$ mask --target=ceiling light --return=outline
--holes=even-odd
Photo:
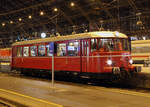
[[[27,17],[30,19],[32,19],[32,16],[30,15]]]
[[[42,10],[40,13],[41,16],[45,14],[44,13]]]
[[[10,24],[13,24],[13,21],[10,21]]]
[[[57,12],[59,10],[56,8],[54,8],[54,11]]]
[[[70,4],[71,7],[74,7],[75,5],[74,1],[73,3],[72,1]]]
[[[44,33],[41,33],[41,38],[45,38],[46,37],[46,33],[42,32]]]
[[[2,23],[2,26],[5,26],[5,23]]]
[[[20,18],[17,20],[22,21],[22,19]]]

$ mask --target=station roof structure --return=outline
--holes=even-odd
[[[78,33],[86,31],[106,30],[111,31],[119,31],[124,33],[130,36],[139,36],[137,37],[146,36],[150,36],[150,5],[149,7],[150,1],[148,0],[1,0],[0,3],[0,47],[7,47],[11,45],[11,43],[17,40],[30,39],[38,38],[42,32],[46,32],[47,36],[54,35],[59,32],[60,35],[70,34],[74,32]]]

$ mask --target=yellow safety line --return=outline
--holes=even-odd
[[[0,65],[10,65],[10,63],[0,63]]]
[[[0,89],[0,91],[6,92],[9,93],[20,96],[27,98],[34,99],[32,100],[38,101],[44,103],[45,103],[59,107],[63,107],[63,106],[58,104],[47,101],[40,99],[29,96],[18,93],[8,90],[2,89]]]
[[[113,92],[114,92],[122,94],[130,95],[139,96],[146,97],[150,98],[150,94],[144,93],[136,92],[125,90],[111,89],[106,88],[102,87],[98,88],[96,88],[104,91]]]

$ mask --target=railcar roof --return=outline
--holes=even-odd
[[[37,43],[52,42],[58,41],[71,40],[77,39],[92,38],[126,38],[128,37],[124,34],[117,32],[103,31],[96,31],[98,32],[93,32],[83,33],[70,35],[62,36],[52,37],[40,39],[30,40],[27,41],[17,42],[13,44],[12,45],[12,46],[21,45],[25,45]]]

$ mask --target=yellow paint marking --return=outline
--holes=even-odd
[[[95,88],[98,89],[105,91],[113,92],[122,94],[131,95],[137,96],[146,97],[150,98],[150,94],[137,92],[130,91],[126,90],[112,89],[102,87],[98,88],[100,87]]]
[[[58,104],[47,101],[40,99],[29,96],[18,93],[8,90],[2,89],[0,89],[0,91],[6,92],[9,93],[23,97],[32,99],[33,100],[38,101],[44,103],[45,103],[58,107],[63,107],[63,106]]]
[[[0,63],[0,65],[10,65],[10,63]]]

